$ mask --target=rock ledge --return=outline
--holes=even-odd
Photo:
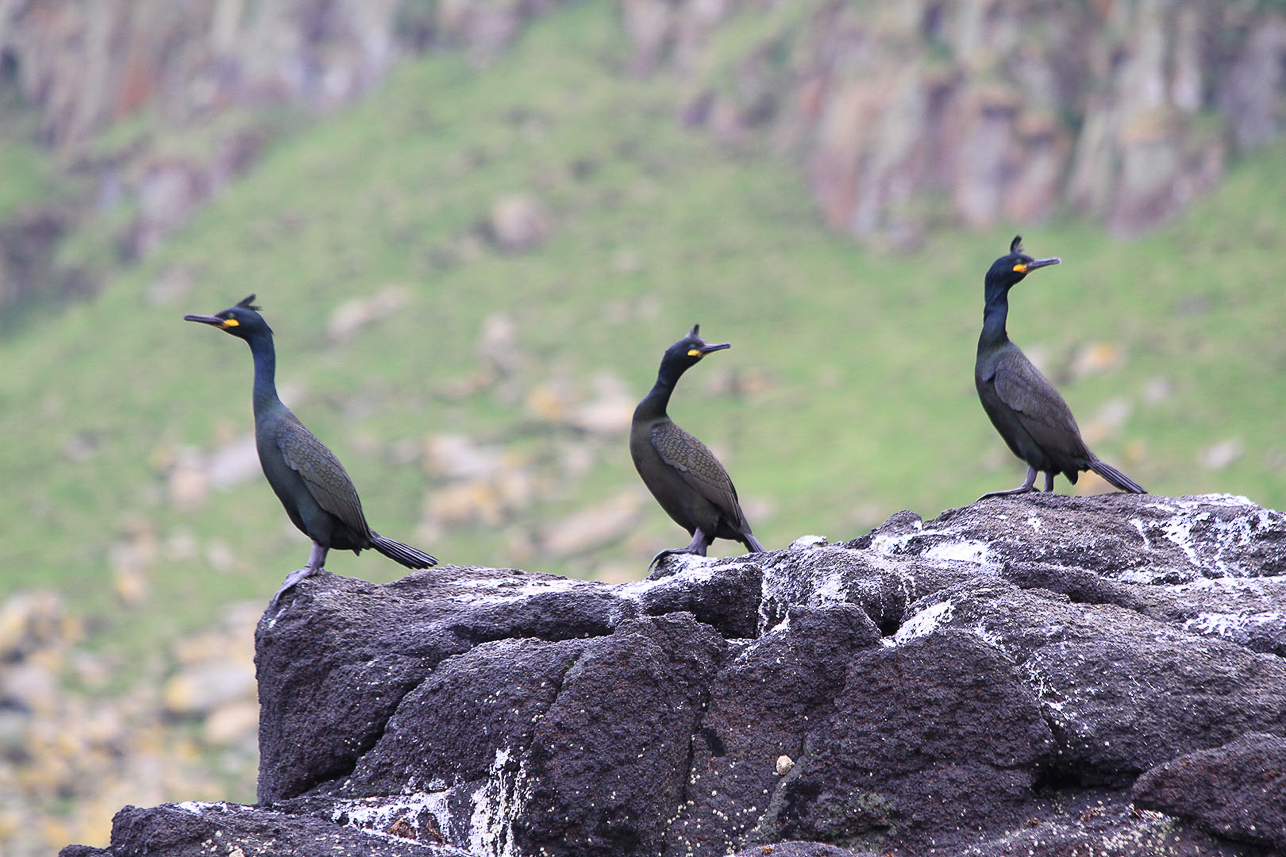
[[[106,851],[68,845],[63,857],[277,853],[499,857],[605,855],[832,857],[871,855],[1267,855],[1286,848],[1286,776],[1286,516],[1234,496],[1036,496],[986,500],[926,522],[904,511],[861,539],[835,546],[815,538],[757,557],[675,561],[662,579],[614,586],[518,571],[447,566],[381,586],[325,574],[305,581],[256,630],[261,760],[258,807],[189,803],[121,810]]]

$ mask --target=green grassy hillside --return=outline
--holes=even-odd
[[[405,63],[371,99],[280,146],[151,258],[90,301],[10,329],[0,343],[0,470],[8,487],[0,501],[0,536],[8,554],[1,588],[58,587],[83,612],[100,616],[109,645],[143,646],[204,622],[215,603],[234,598],[266,599],[308,553],[259,476],[187,506],[173,502],[172,467],[192,450],[207,451],[249,432],[251,363],[243,343],[180,320],[184,312],[214,312],[255,291],[277,335],[282,396],[349,467],[375,528],[460,564],[507,565],[571,575],[643,576],[651,552],[687,539],[640,491],[623,435],[584,434],[556,416],[616,382],[636,399],[650,386],[661,351],[697,321],[708,338],[735,344],[688,374],[672,402],[671,415],[723,455],[766,546],[779,548],[805,532],[851,539],[903,507],[930,516],[1021,480],[1025,467],[1009,455],[977,403],[970,377],[986,268],[1020,228],[1033,255],[1062,255],[1064,265],[1031,277],[1013,292],[1009,333],[1056,378],[1098,452],[1160,495],[1231,490],[1270,506],[1286,506],[1286,400],[1281,247],[1286,245],[1285,145],[1237,165],[1222,188],[1175,224],[1139,241],[1115,241],[1090,224],[1003,225],[989,235],[941,234],[914,254],[871,253],[824,231],[795,169],[774,156],[730,152],[676,125],[672,83],[628,75],[618,24],[595,3],[538,22],[513,51],[483,73],[452,57]],[[421,526],[426,505],[455,484],[423,464],[427,437],[464,434],[524,474],[522,496],[458,526]],[[540,547],[545,522],[642,500],[633,534],[583,552],[561,556]],[[496,249],[481,226],[499,197],[530,193],[547,207],[554,229],[544,245],[522,253]],[[325,332],[337,307],[391,289],[404,303],[341,343]],[[504,377],[489,380],[480,335],[497,312],[516,323]],[[402,571],[378,556],[331,555],[330,570],[378,581]],[[117,588],[144,587],[122,614]]]

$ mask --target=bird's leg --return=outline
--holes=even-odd
[[[687,547],[679,549],[670,549],[664,550],[655,555],[649,565],[650,573],[648,579],[657,579],[666,575],[660,574],[661,564],[666,557],[677,554],[687,554],[701,556],[706,556],[710,540],[699,527],[694,530],[693,538]]]
[[[324,563],[329,549],[314,541],[306,566],[290,573],[274,596],[268,608],[274,608],[283,594],[304,579],[320,570],[324,570]]]
[[[1029,466],[1025,481],[1022,485],[1017,488],[986,493],[977,499],[982,500],[992,497],[1026,493],[1030,492],[1034,490],[1034,485],[1038,471],[1033,467]],[[1047,486],[1052,487],[1052,473],[1048,477]]]
[[[1053,471],[1048,471],[1045,473],[1044,488],[1045,493],[1052,493],[1054,489],[1054,479],[1055,475]]]

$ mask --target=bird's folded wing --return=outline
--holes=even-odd
[[[276,439],[286,463],[302,477],[310,493],[319,505],[358,533],[369,533],[356,490],[342,465],[330,450],[297,421],[284,422],[276,433]]]
[[[709,449],[693,436],[676,425],[670,423],[654,426],[650,434],[650,440],[664,463],[679,473],[686,483],[717,507],[742,530],[749,530],[741,510],[735,488],[725,469]]]
[[[1078,427],[1069,407],[1057,390],[1024,355],[1018,352],[1003,354],[997,364],[994,379],[995,390],[1003,403],[1016,412],[1021,425],[1045,450],[1079,456],[1085,453]]]

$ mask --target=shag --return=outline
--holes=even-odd
[[[717,538],[741,541],[752,554],[765,551],[754,536],[739,503],[735,488],[724,467],[704,444],[675,424],[667,414],[667,406],[676,383],[684,372],[710,353],[732,347],[730,343],[708,344],[699,336],[699,325],[694,325],[689,333],[666,351],[662,359],[655,384],[634,410],[630,439],[630,452],[637,471],[652,494],[669,516],[693,537],[686,548],[662,550],[652,559],[649,568],[659,565],[664,558],[673,554],[706,555],[709,544]]]
[[[1009,254],[995,261],[985,276],[985,298],[984,323],[978,344],[975,371],[976,387],[984,409],[1012,452],[1029,465],[1024,483],[1017,488],[986,493],[981,498],[1031,492],[1038,472],[1045,473],[1044,490],[1051,493],[1055,475],[1060,472],[1074,485],[1080,471],[1092,470],[1121,491],[1132,493],[1148,493],[1141,486],[1091,453],[1065,400],[1007,336],[1008,291],[1032,271],[1062,262],[1059,258],[1035,259],[1023,253],[1020,236],[1014,237]]]
[[[270,327],[259,313],[253,293],[236,305],[211,316],[186,314],[184,320],[211,325],[248,342],[254,361],[253,407],[257,451],[264,474],[293,524],[314,542],[306,566],[289,574],[271,602],[274,606],[283,594],[300,581],[322,569],[329,549],[360,551],[371,548],[408,568],[423,569],[437,564],[433,556],[375,533],[368,525],[352,481],[335,455],[304,426],[278,397],[275,385],[275,351]]]

